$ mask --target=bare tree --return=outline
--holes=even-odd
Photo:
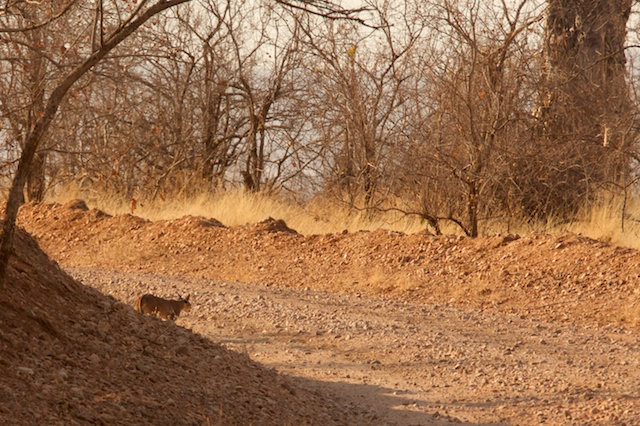
[[[152,22],[121,44],[117,54],[93,69],[91,76],[92,84],[75,89],[61,118],[70,123],[64,135],[65,147],[57,151],[56,165],[64,164],[59,180],[73,181],[78,176],[82,177],[84,191],[109,193],[125,199],[134,198],[145,199],[175,195],[208,185],[222,184],[228,168],[237,161],[243,120],[230,92],[230,83],[233,77],[232,44],[223,21],[236,14],[230,3],[208,2],[197,7],[183,7],[154,18]]]
[[[258,192],[262,190],[268,163],[271,157],[279,154],[269,145],[269,135],[272,126],[271,122],[278,119],[272,115],[276,105],[292,91],[290,75],[299,60],[298,37],[298,27],[294,20],[292,28],[276,24],[283,18],[275,14],[275,10],[268,8],[260,8],[248,11],[255,17],[260,16],[251,35],[238,31],[232,34],[237,73],[234,79],[233,86],[241,104],[247,121],[243,151],[244,165],[241,171],[245,188],[251,191]],[[252,36],[255,40],[251,41]]]
[[[4,7],[5,22],[12,22],[16,28],[2,28],[4,42],[1,47],[4,60],[2,66],[5,77],[1,81],[3,97],[0,106],[7,125],[11,130],[11,138],[22,149],[25,143],[27,135],[44,111],[44,86],[54,67],[59,65],[55,46],[59,46],[58,30],[64,26],[65,16],[73,2],[60,3],[52,11],[57,19],[51,17],[43,19],[41,12],[41,5],[31,4],[24,2],[11,2]],[[32,167],[26,183],[28,200],[40,201],[44,192],[44,166],[46,155],[46,150],[38,150],[35,155]]]
[[[127,2],[126,7],[109,9],[110,4],[96,1],[95,6],[95,13],[91,21],[80,22],[86,30],[85,34],[89,42],[83,47],[79,62],[62,67],[56,78],[48,88],[41,114],[27,132],[21,156],[9,194],[6,206],[0,246],[0,281],[5,281],[7,267],[12,248],[12,241],[15,230],[15,223],[19,207],[23,200],[23,190],[31,169],[36,152],[66,95],[73,85],[79,80],[92,68],[101,61],[118,45],[153,17],[167,9],[185,3],[190,0],[166,0]],[[1,18],[6,32],[24,29],[15,17],[21,16],[21,1],[7,5]],[[35,6],[41,6],[45,15],[52,5],[41,2]],[[78,43],[77,32],[69,32],[71,43]],[[73,5],[65,10],[73,11]],[[79,19],[84,15],[78,13]],[[62,48],[67,48],[63,43]]]
[[[413,20],[410,13],[400,4],[371,4],[368,8],[375,13],[371,21],[378,30],[364,30],[356,24],[349,22],[336,22],[324,19],[321,26],[312,21],[306,25],[305,43],[311,55],[307,62],[307,70],[310,80],[308,97],[313,116],[313,125],[319,141],[324,145],[326,189],[346,198],[350,204],[370,208],[383,199],[384,187],[382,183],[399,139],[401,139],[404,116],[402,91],[411,72],[408,59],[423,27]]]
[[[233,63],[232,56],[233,42],[228,31],[234,27],[224,24],[230,20],[241,26],[243,20],[235,17],[241,12],[233,7],[233,2],[222,3],[209,1],[207,9],[209,14],[216,17],[215,25],[208,27],[202,31],[194,27],[194,31],[202,46],[202,96],[199,102],[202,119],[202,176],[206,182],[218,185],[224,184],[226,174],[229,168],[236,162],[239,151],[243,121],[234,104],[232,95]]]
[[[433,53],[420,65],[422,74],[410,99],[414,102],[417,120],[408,130],[412,135],[404,155],[405,162],[412,165],[399,174],[399,185],[395,190],[400,199],[413,200],[402,210],[420,215],[439,233],[439,221],[445,220],[455,223],[469,236],[478,236],[480,220],[505,210],[510,185],[509,168],[517,156],[518,146],[528,135],[528,125],[535,86],[528,76],[531,69],[537,69],[532,59],[537,45],[530,46],[529,31],[542,20],[539,11],[527,8],[529,1],[523,0],[512,9],[504,2],[500,5],[472,2],[435,2],[425,6],[423,17],[433,24],[431,34],[438,37],[438,42],[429,46]],[[430,94],[428,104],[421,98],[426,91]]]
[[[121,198],[155,198],[197,189],[222,186],[230,182],[243,182],[241,171],[249,178],[243,181],[254,190],[274,190],[301,175],[310,157],[303,154],[304,138],[298,138],[305,120],[299,112],[295,92],[306,84],[292,75],[300,60],[296,19],[277,8],[209,1],[201,3],[199,8],[181,8],[154,20],[152,25],[142,29],[119,47],[118,54],[94,69],[91,77],[93,84],[74,90],[60,118],[69,124],[57,139],[65,141],[65,146],[56,147],[54,165],[59,183],[82,175],[83,188],[109,192]]]

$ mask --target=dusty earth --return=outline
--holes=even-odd
[[[149,222],[126,214],[113,217],[79,203],[25,205],[18,221],[62,268],[86,285],[75,282],[43,254],[29,237],[21,234],[6,290],[1,292],[0,363],[8,373],[0,383],[0,417],[24,424],[277,424],[432,425],[457,423],[480,424],[640,424],[640,267],[640,252],[571,235],[511,235],[474,239],[444,236],[408,235],[384,231],[303,236],[274,219],[229,229],[214,219],[187,217],[172,221]],[[136,297],[147,291],[167,298],[191,292],[194,308],[173,323],[140,315],[131,309]]]

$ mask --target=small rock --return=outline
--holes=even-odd
[[[72,396],[79,399],[83,399],[84,397],[84,391],[82,388],[75,386],[70,388],[70,392]]]
[[[139,362],[135,364],[135,368],[140,371],[148,374],[151,372],[151,368],[148,365],[141,362]]]
[[[116,424],[117,418],[114,416],[110,414],[106,413],[101,413],[103,414],[98,415],[98,421],[99,419],[102,424],[110,425],[108,424]]]
[[[17,372],[18,376],[33,376],[35,373],[33,369],[32,368],[24,367],[17,367]]]
[[[110,312],[112,309],[112,304],[110,300],[103,300],[99,302],[99,306],[102,310],[106,312]]]
[[[176,349],[176,354],[179,355],[184,356],[188,356],[189,354],[189,350],[188,346],[181,346]]]

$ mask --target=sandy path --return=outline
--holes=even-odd
[[[142,293],[149,292],[169,297],[191,292],[194,309],[179,319],[178,323],[280,372],[297,378],[305,386],[326,391],[345,405],[370,409],[373,413],[370,424],[407,425],[425,425],[458,423],[481,424],[640,424],[640,338],[626,330],[589,328],[565,323],[557,324],[511,315],[317,291],[232,282],[219,282],[154,274],[130,273],[69,267],[68,272],[81,281],[130,304]]]

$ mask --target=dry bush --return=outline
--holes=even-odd
[[[629,106],[623,72],[624,50],[612,45],[615,55],[600,49],[603,38],[590,38],[582,51],[585,35],[607,35],[619,44],[624,36],[620,11],[582,6],[578,10],[561,0],[533,5],[527,0],[497,3],[439,1],[371,2],[371,21],[379,30],[316,16],[305,16],[269,6],[209,0],[159,17],[119,47],[120,54],[100,63],[86,83],[73,90],[63,104],[47,140],[46,189],[49,201],[79,198],[110,213],[131,213],[151,219],[169,219],[187,214],[213,217],[230,226],[276,217],[304,234],[386,228],[406,232],[481,235],[557,229],[557,218],[597,230],[593,234],[617,241],[634,235],[630,228],[615,237],[617,206],[596,202],[593,209],[613,210],[606,216],[588,207],[600,190],[633,193],[640,177],[629,165],[639,163],[630,117],[616,112]],[[6,132],[17,141],[21,120],[0,110],[14,127]],[[589,90],[595,80],[599,88],[611,85],[611,94]],[[17,147],[5,147],[7,159],[17,156]],[[2,176],[9,176],[14,165],[8,161]],[[236,190],[242,186],[256,195]],[[29,60],[28,51],[17,51]]]

